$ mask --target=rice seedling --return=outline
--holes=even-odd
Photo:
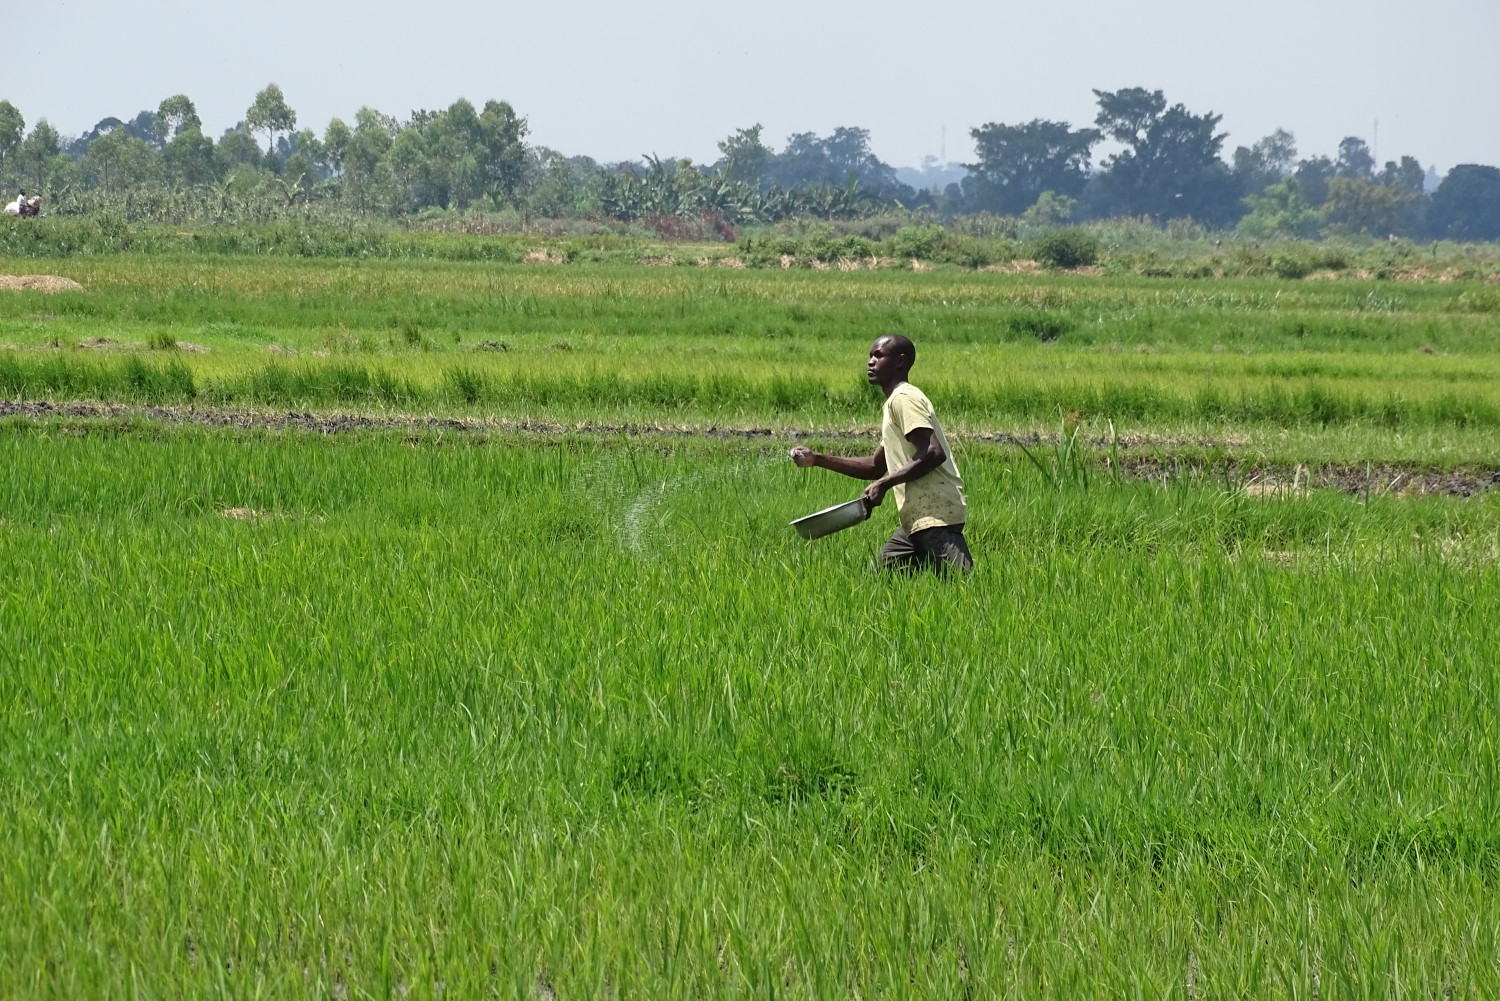
[[[38,997],[145,995],[526,996],[1486,996],[1500,992],[1495,668],[1497,319],[1486,285],[1004,275],[995,273],[527,266],[515,241],[465,244],[468,253],[351,234],[346,250],[390,259],[296,258],[297,234],[263,231],[217,248],[284,256],[75,255],[48,263],[83,289],[0,293],[0,651],[0,995]],[[873,332],[901,328],[920,343],[919,373],[960,444],[978,571],[964,583],[887,579],[869,569],[883,520],[808,545],[785,522],[853,494],[785,461],[793,440],[849,451],[872,442],[877,405],[858,368]]]
[[[1211,425],[1256,428],[1489,429],[1500,421],[1500,363],[1493,351],[1496,317],[1480,284],[1404,285],[1396,295],[1373,282],[1287,284],[1245,280],[1173,286],[1141,279],[947,273],[736,273],[699,269],[552,268],[437,261],[252,260],[205,257],[102,257],[65,262],[85,290],[54,295],[20,291],[0,298],[0,391],[15,397],[175,404],[192,398],[223,405],[388,407],[512,417],[645,420],[662,408],[696,424],[842,427],[871,410],[857,361],[873,332],[901,328],[921,343],[923,383],[943,397],[954,420],[979,431],[1053,425],[1061,412],[1124,426]],[[170,379],[142,376],[166,363]]]
[[[0,421],[1,484],[0,695],[0,994],[41,998],[176,994],[846,997],[1495,994],[1500,860],[1492,625],[1500,613],[1496,497],[1405,499],[1315,489],[1261,500],[1221,477],[1057,478],[1013,448],[963,440],[978,571],[965,583],[888,579],[870,570],[878,523],[805,544],[784,522],[841,497],[837,485],[793,469],[777,436],[742,441],[397,430],[314,434],[113,419]]]

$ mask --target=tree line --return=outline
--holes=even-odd
[[[1313,238],[1329,235],[1500,240],[1500,167],[1460,164],[1433,187],[1427,169],[1409,155],[1379,165],[1365,140],[1347,136],[1334,154],[1300,157],[1293,134],[1281,129],[1226,156],[1220,114],[1195,112],[1144,87],[1094,92],[1098,110],[1091,127],[1040,119],[1022,123],[987,123],[970,129],[977,153],[961,182],[918,191],[871,151],[869,130],[853,127],[792,134],[779,151],[769,145],[759,124],[737,130],[718,143],[719,158],[711,164],[646,156],[637,162],[605,163],[527,142],[529,123],[508,102],[458,100],[444,110],[414,110],[403,120],[364,106],[349,123],[334,117],[320,133],[305,127],[274,82],[256,95],[242,120],[215,140],[206,136],[192,99],[177,94],[127,120],[106,117],[81,137],[64,137],[43,118],[31,127],[12,103],[0,99],[0,185],[42,193],[51,212],[85,212],[113,206],[141,218],[241,218],[251,206],[286,211],[321,207],[361,216],[404,218],[444,212],[507,211],[535,218],[643,221],[665,235],[728,235],[736,226],[801,218],[848,219],[893,210],[923,210],[943,218],[984,213],[1053,226],[1107,218],[1187,219],[1256,239]],[[1114,152],[1095,160],[1106,140]]]

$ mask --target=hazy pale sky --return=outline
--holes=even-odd
[[[1500,165],[1500,0],[1133,0],[1053,0],[846,4],[783,0],[737,5],[656,0],[521,4],[450,0],[404,3],[337,0],[131,0],[0,0],[0,21],[11,28],[0,64],[0,96],[18,106],[30,126],[43,116],[66,135],[77,135],[105,116],[129,117],[178,92],[192,97],[212,138],[238,121],[267,82],[279,83],[302,126],[317,130],[367,104],[404,120],[413,108],[443,108],[459,97],[508,100],[530,121],[530,141],[608,161],[653,154],[713,161],[719,138],[758,121],[778,151],[792,132],[865,126],[878,156],[899,167],[939,153],[946,124],[948,160],[971,158],[970,128],[989,122],[1017,123],[1041,116],[1089,126],[1097,109],[1090,89],[1161,88],[1170,102],[1224,115],[1225,155],[1281,126],[1295,133],[1300,155],[1333,154],[1341,137],[1355,134],[1373,145],[1381,162],[1407,153],[1442,170],[1464,161]]]

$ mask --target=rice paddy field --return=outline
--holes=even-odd
[[[1287,282],[933,272],[741,272],[717,269],[121,256],[0,263],[0,273],[55,272],[81,289],[0,293],[0,997],[1032,998],[1482,998],[1500,995],[1500,446],[1500,287],[1483,283]],[[889,502],[867,524],[809,544],[786,521],[856,494],[855,481],[792,466],[789,446],[869,454],[881,401],[862,381],[868,342],[885,329],[907,332],[968,484],[975,572],[965,580],[887,577],[870,566],[896,515]]]

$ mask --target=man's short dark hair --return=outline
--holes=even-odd
[[[907,370],[914,366],[916,359],[916,348],[912,341],[904,335],[892,332],[881,335],[882,338],[888,340],[903,363],[902,367]]]

